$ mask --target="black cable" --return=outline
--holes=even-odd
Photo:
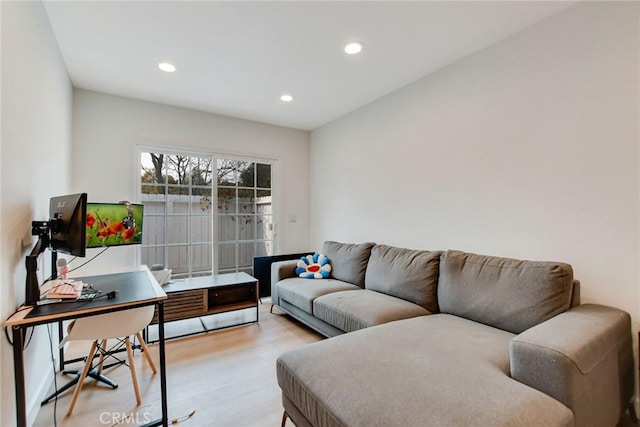
[[[53,350],[53,342],[51,334],[50,326],[46,325],[49,340],[50,348],[51,360],[53,369],[54,379],[54,389],[55,393],[54,398],[54,409],[53,411],[54,427],[57,427],[57,407],[58,395],[57,391],[58,391],[57,383],[56,368],[55,358]]]
[[[105,248],[93,257],[82,264],[81,265],[69,270],[68,273],[72,272],[84,266],[95,259],[109,249],[109,247],[105,247]]]
[[[16,314],[27,309],[32,308],[32,306],[28,306],[22,305],[24,306],[21,306],[11,314],[8,318],[9,319]],[[5,326],[4,330],[6,339],[11,346],[13,346],[13,343],[9,335],[8,329],[9,328]],[[22,347],[26,349],[26,346]],[[33,331],[33,328],[29,328],[32,330]],[[33,333],[33,332],[32,332],[31,337]],[[30,337],[29,340],[31,339]]]

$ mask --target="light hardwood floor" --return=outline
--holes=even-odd
[[[166,342],[169,420],[182,417],[195,410],[195,416],[176,425],[224,427],[279,426],[282,414],[281,395],[276,379],[275,366],[278,355],[289,349],[322,339],[320,335],[281,315],[269,314],[270,303],[267,299],[260,307],[260,322],[189,337],[170,340]],[[127,417],[126,421],[118,425],[142,425],[146,418],[155,419],[160,417],[159,375],[153,375],[148,364],[141,354],[136,353],[136,366],[143,403],[137,408],[129,370],[123,365],[104,372],[120,386],[115,390],[90,379],[86,381],[72,417],[65,417],[73,389],[60,396],[57,403],[58,426],[64,427],[113,425],[112,419]],[[53,426],[54,402],[41,407],[34,427]],[[172,334],[191,328],[197,329],[200,322],[196,320],[167,323],[167,333]],[[207,324],[228,320],[234,316],[251,316],[251,312],[213,316],[207,319]],[[68,358],[85,352],[85,346],[75,346],[67,351]],[[150,344],[150,350],[155,360],[158,361],[157,344]],[[64,384],[69,378],[58,374],[58,385]],[[78,364],[67,369],[80,369],[82,364]]]

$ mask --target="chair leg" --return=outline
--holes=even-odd
[[[88,373],[92,363],[93,358],[95,354],[97,347],[97,341],[93,341],[88,357],[75,389],[69,408],[67,412],[67,416],[73,415],[72,414],[80,392],[83,386],[84,381]]]
[[[135,366],[131,344],[129,337],[125,337],[125,344],[127,352],[129,362],[129,366],[137,402],[137,405],[141,405],[142,401],[140,394],[137,378]]]
[[[107,346],[107,340],[105,339],[101,341],[100,346],[100,354],[99,363],[97,371],[98,375],[101,375],[103,370],[105,354]]]
[[[143,350],[143,353],[151,368],[154,374],[158,373],[157,372],[157,369],[155,364],[146,344],[146,343],[143,338],[141,332],[139,332],[135,334]]]
[[[286,422],[288,418],[288,414],[286,410],[285,411],[284,409],[281,423],[281,427],[285,427]]]

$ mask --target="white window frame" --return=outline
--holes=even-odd
[[[211,199],[212,207],[212,242],[211,261],[213,274],[218,274],[219,269],[217,252],[220,242],[218,238],[219,220],[216,202],[218,198],[217,166],[217,159],[225,159],[243,162],[266,164],[271,165],[271,188],[273,228],[272,252],[277,255],[280,244],[280,238],[277,225],[280,213],[278,200],[277,159],[264,158],[251,155],[222,153],[163,146],[140,144],[136,146],[135,178],[135,193],[139,203],[142,198],[140,177],[141,157],[143,153],[161,153],[165,155],[176,155],[203,158],[211,158],[213,167],[212,174],[212,195]],[[164,220],[165,252],[164,258],[165,266],[168,259],[168,242],[167,225],[168,221]],[[191,277],[192,271],[192,260],[189,258],[189,272],[187,276]],[[188,221],[188,232],[191,233],[191,221]],[[236,246],[236,266],[238,263],[238,251]],[[138,258],[141,265],[141,248]],[[234,243],[239,243],[236,236]],[[232,241],[225,241],[226,244]],[[193,242],[187,245],[192,246]],[[167,212],[164,217],[167,218]]]

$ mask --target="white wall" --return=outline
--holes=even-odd
[[[318,249],[326,238],[354,242],[369,241],[422,249],[454,249],[526,259],[570,262],[582,284],[583,301],[612,305],[632,313],[635,332],[640,327],[639,172],[639,4],[635,2],[583,2],[519,34],[422,79],[312,132],[311,137],[311,244]]]
[[[49,197],[70,193],[71,125],[72,86],[41,2],[2,2],[0,4],[1,26],[1,121],[1,169],[0,228],[1,232],[0,281],[0,319],[6,319],[24,300],[24,286],[25,280],[24,257],[35,243],[30,234],[31,219],[44,220],[48,218]],[[25,353],[25,368],[27,376],[27,393],[31,418],[39,406],[39,400],[53,376],[46,328],[41,326],[36,328],[33,338]],[[1,388],[0,426],[15,425],[15,406],[12,349],[3,337],[0,344]],[[39,261],[42,267],[49,257],[45,256]]]
[[[309,224],[309,132],[301,131],[175,107],[77,89],[74,92],[73,115],[73,189],[88,193],[90,201],[136,200],[140,176],[136,148],[140,144],[153,146],[251,156],[278,160],[274,170],[274,200],[280,215],[276,219],[280,242],[278,252],[282,253],[302,251],[308,248]],[[115,266],[132,265],[134,248],[112,248],[77,273],[87,274]],[[292,214],[296,217],[296,222],[287,221]],[[89,256],[98,251],[90,250]]]

